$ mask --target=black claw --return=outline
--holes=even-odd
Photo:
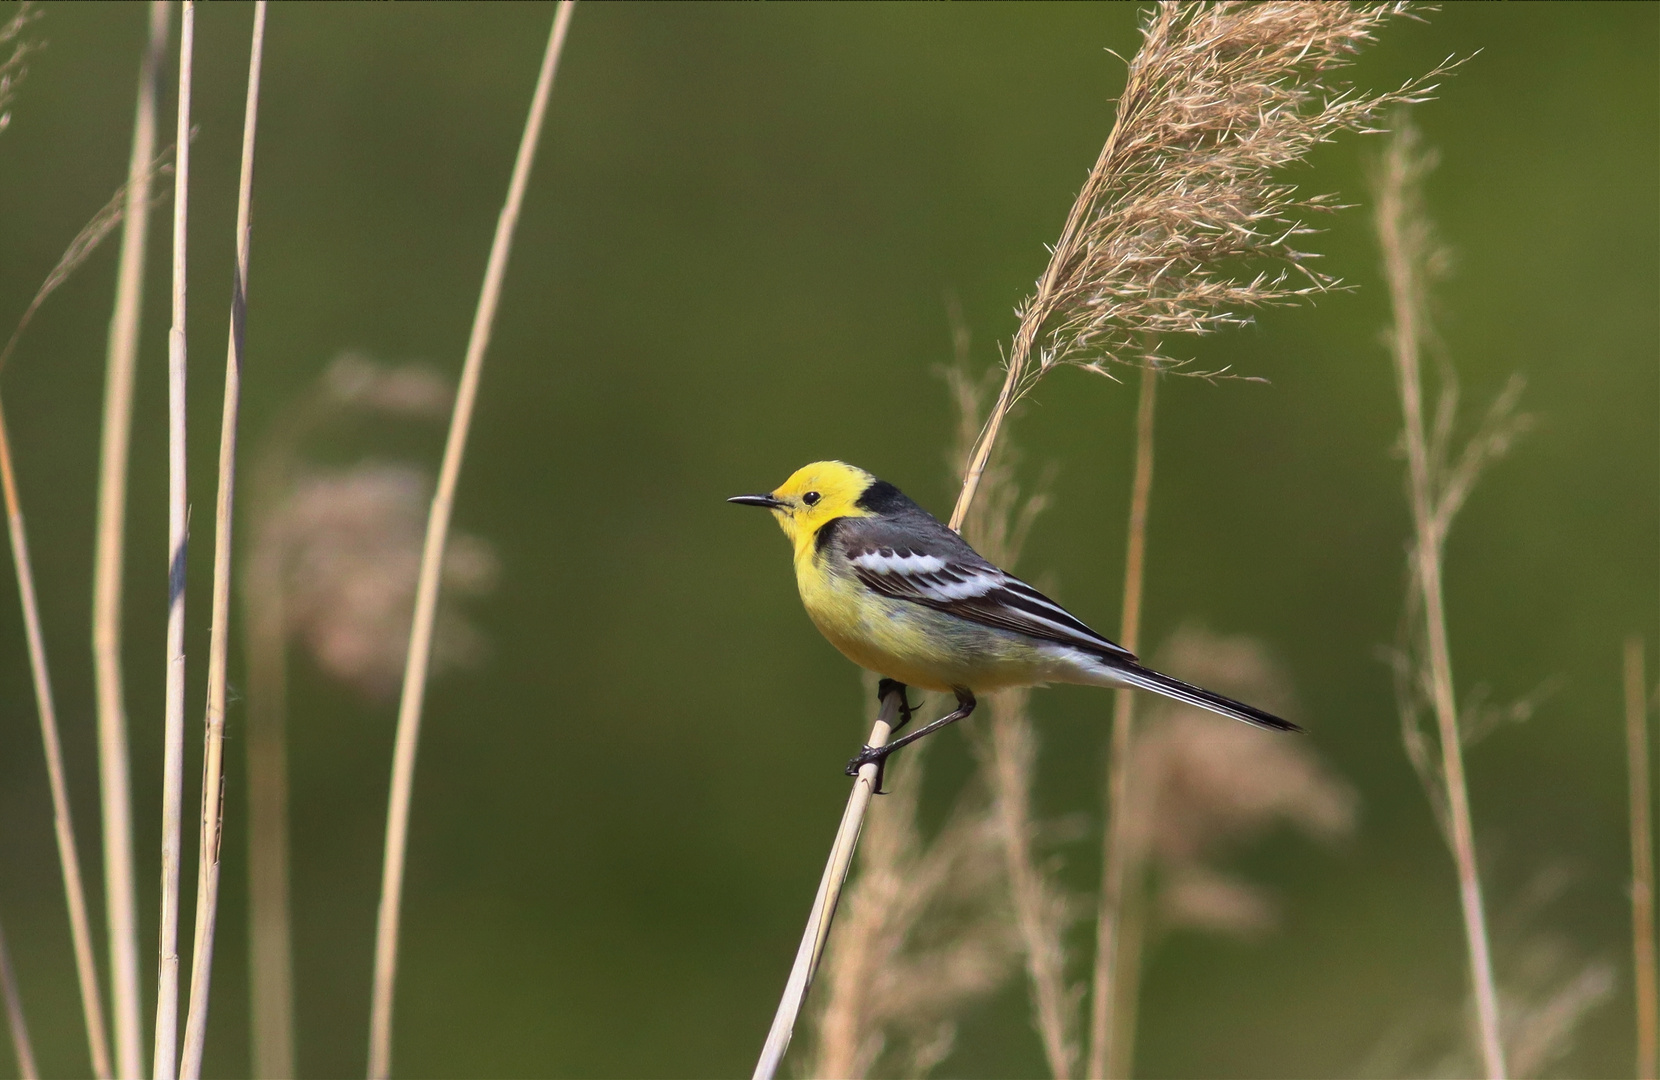
[[[888,678],[883,678],[879,681],[877,698],[879,703],[885,699],[888,694],[897,691],[899,695],[898,722],[891,730],[895,732],[907,725],[911,720],[916,707],[911,705],[908,701],[908,693],[906,685],[896,680]]]

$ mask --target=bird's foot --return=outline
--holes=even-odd
[[[888,794],[883,788],[886,759],[892,751],[889,747],[873,747],[867,744],[862,749],[860,753],[850,760],[845,771],[848,776],[858,776],[863,766],[869,764],[876,764],[876,771],[873,781],[873,794]]]
[[[895,692],[899,693],[898,722],[891,730],[896,732],[908,724],[911,720],[916,707],[909,704],[906,684],[890,678],[882,678],[878,684],[877,700],[880,704],[889,694]]]

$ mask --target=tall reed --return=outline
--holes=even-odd
[[[1132,777],[1131,762],[1135,693],[1123,688],[1115,693],[1106,789],[1101,883],[1098,894],[1097,928],[1086,1075],[1095,1080],[1109,1075],[1129,1076],[1134,1062],[1125,1046],[1131,1028],[1119,1014],[1121,1007],[1133,1015],[1135,1003],[1120,1000],[1127,982],[1121,971],[1119,951],[1122,939],[1128,878],[1131,872],[1130,814]],[[1153,438],[1158,370],[1150,364],[1142,370],[1136,422],[1136,436],[1122,600],[1119,643],[1132,652],[1139,650],[1147,525],[1154,460]],[[1139,968],[1139,951],[1129,968]]]
[[[186,372],[187,238],[190,147],[191,88],[195,18],[194,0],[183,0],[179,62],[172,244],[172,285],[168,375],[169,399],[168,448],[169,460],[166,654],[158,970],[152,1076],[157,1080],[175,1080],[178,1062],[179,913],[183,797],[185,676],[184,630],[188,527],[186,439]]]
[[[1407,12],[1406,3],[1182,3],[1166,0],[1147,18],[1110,134],[1071,209],[1034,294],[1022,304],[997,398],[973,448],[949,527],[962,528],[1010,411],[1045,374],[1066,364],[1110,375],[1114,365],[1182,367],[1143,345],[1164,333],[1209,333],[1248,321],[1241,310],[1294,302],[1334,286],[1335,280],[1314,270],[1294,242],[1311,231],[1301,216],[1334,208],[1332,202],[1275,179],[1277,172],[1343,131],[1367,130],[1386,107],[1425,99],[1442,68],[1384,94],[1336,86],[1331,78],[1384,23]],[[834,912],[842,881],[828,869],[755,1075],[770,1078],[781,1060],[824,933],[818,912]],[[857,781],[832,849],[831,865],[856,843],[868,798],[865,781]],[[879,722],[868,745],[883,746],[888,733]]]
[[[377,920],[368,1063],[370,1078],[386,1077],[390,1070],[392,1012],[403,879],[415,761],[441,574],[454,496],[477,393],[484,355],[490,339],[512,241],[561,53],[576,0],[561,0],[553,23],[502,210],[496,228],[468,344],[437,485],[428,521],[395,739],[381,894]]]
[[[1655,1080],[1657,1047],[1660,1042],[1660,994],[1657,990],[1654,915],[1654,871],[1647,686],[1644,670],[1644,646],[1641,636],[1627,638],[1624,648],[1624,689],[1627,744],[1632,885],[1633,962],[1637,1051],[1635,1075],[1641,1080]]]
[[[182,1080],[199,1080],[209,1008],[220,877],[220,847],[223,825],[223,763],[231,575],[232,530],[241,381],[246,358],[246,305],[251,236],[251,197],[261,69],[267,8],[265,0],[258,0],[254,7],[239,180],[234,263],[219,455],[204,750],[201,824],[190,995],[180,1073]]]
[[[117,1075],[126,1080],[139,1080],[144,1074],[136,885],[134,867],[130,770],[122,661],[122,595],[125,554],[125,521],[134,385],[142,304],[161,68],[170,28],[171,4],[164,0],[151,0],[147,42],[140,66],[114,305],[108,337],[93,578],[92,645],[97,710],[106,912],[110,965],[112,1017]]]
[[[1397,682],[1408,749],[1428,789],[1455,863],[1483,1069],[1489,1078],[1504,1077],[1507,1067],[1464,768],[1463,745],[1468,738],[1455,695],[1443,593],[1443,551],[1447,532],[1485,465],[1505,452],[1528,421],[1514,411],[1522,382],[1514,377],[1459,455],[1452,455],[1452,429],[1457,410],[1457,389],[1450,365],[1441,363],[1441,396],[1433,418],[1426,418],[1421,354],[1436,342],[1429,316],[1429,285],[1447,265],[1424,208],[1423,184],[1435,157],[1423,149],[1415,127],[1402,115],[1381,162],[1375,182],[1375,224],[1394,317],[1388,337],[1403,417],[1408,497],[1414,530],[1409,549],[1408,605],[1403,624],[1406,640]],[[1432,761],[1416,718],[1425,707],[1435,718],[1438,748]]]
[[[0,927],[0,994],[3,998],[8,1022],[8,1028],[17,1062],[19,1076],[24,1080],[37,1080],[39,1073],[22,1005],[21,997],[3,927]]]

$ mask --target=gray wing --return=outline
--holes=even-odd
[[[934,520],[888,522],[877,519],[841,518],[835,539],[859,580],[879,594],[933,608],[970,621],[1073,647],[1113,660],[1135,662],[1135,655],[1102,636],[1033,587],[985,560],[956,534]]]

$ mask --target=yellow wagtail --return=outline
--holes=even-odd
[[[942,727],[969,716],[976,707],[975,693],[1054,682],[1146,690],[1260,727],[1299,732],[1298,726],[1258,709],[1144,667],[1133,654],[1099,634],[1037,590],[983,558],[960,537],[892,485],[844,462],[824,461],[802,467],[772,493],[732,497],[729,502],[769,508],[793,546],[798,589],[808,614],[821,633],[850,660],[884,677],[879,696],[898,690],[902,706],[901,727],[910,717],[904,687],[954,692],[959,707],[944,717],[880,748],[867,747],[847,766],[849,774]]]

